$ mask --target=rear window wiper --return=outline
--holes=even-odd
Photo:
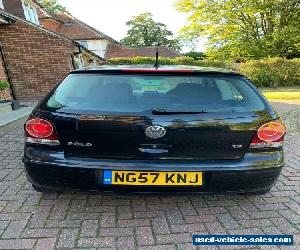
[[[208,113],[208,111],[204,110],[194,111],[178,110],[174,110],[158,109],[152,109],[152,114],[159,115],[166,115],[183,114],[197,114]]]

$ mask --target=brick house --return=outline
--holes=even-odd
[[[38,13],[39,19],[43,27],[65,36],[79,43],[86,48],[90,50],[103,58],[108,59],[119,57],[133,57],[140,56],[151,57],[155,56],[158,47],[130,48],[122,45],[117,41],[112,38],[77,19],[71,15],[67,13],[62,13],[54,14],[48,13],[42,9],[38,9]],[[181,55],[174,50],[163,46],[159,46],[159,52],[160,56],[173,58]]]
[[[48,13],[42,9],[39,9],[38,12],[39,19],[43,27],[44,27],[57,33],[67,37],[77,42],[87,49],[91,51],[100,57],[104,58],[106,52],[109,45],[119,45],[119,42],[99,31],[79,20],[71,15],[67,13],[60,13],[54,14]]]
[[[157,51],[157,47],[152,47],[132,48],[127,47],[117,44],[109,44],[108,48],[104,57],[106,59],[116,58],[125,57],[129,58],[134,57],[140,56],[143,57],[153,57],[155,56]],[[159,55],[162,57],[167,57],[174,58],[180,56],[180,53],[170,48],[164,46],[160,46],[158,47]]]
[[[38,99],[43,96],[59,82],[71,70],[85,66],[103,64],[106,59],[117,57],[155,56],[156,51],[156,47],[142,48],[130,48],[123,46],[115,40],[72,16],[67,13],[51,14],[47,12],[34,0],[0,0],[0,80],[7,80],[10,84],[10,89],[4,92],[0,98],[5,99],[29,100]],[[162,46],[158,48],[160,56],[171,57],[179,56],[178,52]]]
[[[37,9],[41,7],[31,0],[0,0],[0,80],[5,79],[9,81],[11,87],[9,91],[10,99],[25,100],[29,100],[38,99],[45,94],[56,85],[59,81],[65,77],[67,73],[75,68],[92,64],[100,64],[104,61],[101,57],[90,51],[71,39],[60,34],[49,30],[41,26],[41,23],[38,17]]]

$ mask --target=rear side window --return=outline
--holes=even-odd
[[[64,110],[116,112],[143,112],[155,109],[162,109],[178,111],[193,111],[222,112],[237,112],[260,111],[265,110],[265,104],[259,95],[251,88],[249,84],[244,78],[237,76],[190,76],[156,75],[119,75],[97,74],[71,74],[62,82],[53,94],[48,100],[46,104],[49,108],[60,110]]]

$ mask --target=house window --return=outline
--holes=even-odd
[[[79,44],[87,49],[88,49],[88,45],[87,41],[78,41]]]
[[[74,69],[78,69],[83,68],[84,64],[81,54],[79,55],[73,56],[73,65]]]
[[[26,20],[32,22],[36,24],[39,24],[39,21],[37,13],[36,8],[31,5],[30,4],[28,1],[24,1],[23,3],[23,7]]]
[[[4,9],[3,1],[1,0],[0,1],[0,10],[1,8]]]

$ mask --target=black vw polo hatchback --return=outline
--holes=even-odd
[[[91,191],[131,190],[136,191],[188,191],[209,192],[262,193],[268,192],[278,177],[284,164],[282,146],[285,132],[285,128],[277,114],[264,98],[242,74],[218,69],[186,66],[162,66],[156,69],[151,66],[122,66],[114,67],[102,66],[73,71],[55,88],[46,96],[34,110],[25,125],[25,151],[23,160],[29,180],[37,191],[52,191],[65,189]]]

